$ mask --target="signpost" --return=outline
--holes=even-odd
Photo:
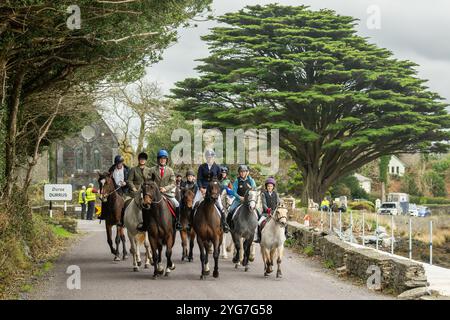
[[[52,210],[52,201],[64,201],[64,215],[66,215],[67,205],[66,201],[72,201],[72,185],[68,184],[44,184],[44,199],[49,202],[49,214],[52,219],[52,215],[53,217]]]

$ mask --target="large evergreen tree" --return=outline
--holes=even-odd
[[[449,133],[442,129],[450,127],[450,119],[440,96],[427,90],[422,79],[418,79],[414,62],[396,60],[390,51],[378,47],[360,36],[356,35],[354,18],[338,15],[332,10],[311,11],[305,6],[292,7],[273,4],[265,6],[249,6],[237,13],[229,13],[218,19],[223,24],[212,29],[212,33],[202,38],[209,44],[211,53],[197,69],[200,74],[199,78],[190,78],[178,83],[172,94],[181,101],[179,109],[192,118],[195,114],[210,125],[223,128],[233,126],[237,127],[278,128],[280,132],[280,144],[292,157],[302,171],[305,181],[303,199],[312,198],[318,202],[328,189],[338,178],[346,175],[365,164],[384,155],[394,154],[398,152],[441,151],[445,148],[441,141],[449,139]]]

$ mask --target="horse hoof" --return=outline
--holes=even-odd
[[[220,277],[219,276],[219,272],[218,271],[214,271],[213,273],[213,277],[216,278]]]
[[[191,257],[187,259],[189,260],[187,261],[192,262],[193,260],[193,258]]]
[[[150,265],[151,264],[145,264],[144,268],[147,269],[149,269]]]
[[[200,280],[204,280],[205,278],[204,274],[203,276],[202,274],[200,277]]]
[[[249,259],[250,262],[253,262],[255,258],[255,257],[250,256]]]
[[[203,274],[204,276],[208,276],[210,273],[210,271],[204,271]]]
[[[140,261],[138,261],[137,264],[139,267],[141,266],[142,262]]]
[[[133,270],[134,272],[138,272],[139,270],[139,268],[138,267],[134,267]]]
[[[168,269],[171,270],[175,270],[176,267],[175,264],[171,264],[173,265]]]
[[[114,259],[114,261],[121,261],[120,257],[115,256]]]
[[[127,260],[128,259],[128,255],[123,255],[122,260]]]
[[[235,269],[238,269],[239,264],[237,262],[235,265]]]
[[[157,271],[158,275],[163,275],[164,274],[164,270],[159,270]]]
[[[266,278],[270,275],[266,272],[265,271],[264,275]]]
[[[278,274],[278,271],[276,277],[278,278],[282,278],[282,275],[280,271]]]
[[[245,266],[245,269],[244,269],[246,273],[249,269],[249,267],[247,266]]]
[[[154,280],[158,279],[159,276],[156,274],[154,274],[152,278]]]

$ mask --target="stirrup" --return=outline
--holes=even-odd
[[[136,228],[137,231],[141,232],[145,232],[146,230],[145,231],[143,223],[140,223]]]

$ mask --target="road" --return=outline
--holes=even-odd
[[[241,268],[236,270],[230,259],[220,259],[219,263],[220,279],[209,277],[205,280],[200,280],[200,266],[197,246],[195,250],[194,262],[181,262],[181,250],[178,236],[173,255],[176,268],[168,277],[162,277],[156,280],[152,280],[153,269],[147,270],[142,268],[139,272],[132,272],[131,257],[125,261],[114,262],[107,245],[104,226],[95,221],[82,221],[79,226],[86,234],[72,245],[64,255],[57,261],[45,280],[35,288],[28,298],[33,299],[172,299],[226,299],[260,299],[267,300],[268,296],[272,299],[385,299],[392,298],[370,291],[364,287],[360,287],[344,281],[322,267],[319,262],[298,255],[289,250],[285,251],[285,256],[282,264],[283,278],[277,280],[274,275],[264,279],[262,262],[258,247],[255,261],[251,265],[250,269],[247,273]],[[78,265],[81,271],[81,289],[69,290],[66,285],[69,274],[66,274],[67,266]]]

